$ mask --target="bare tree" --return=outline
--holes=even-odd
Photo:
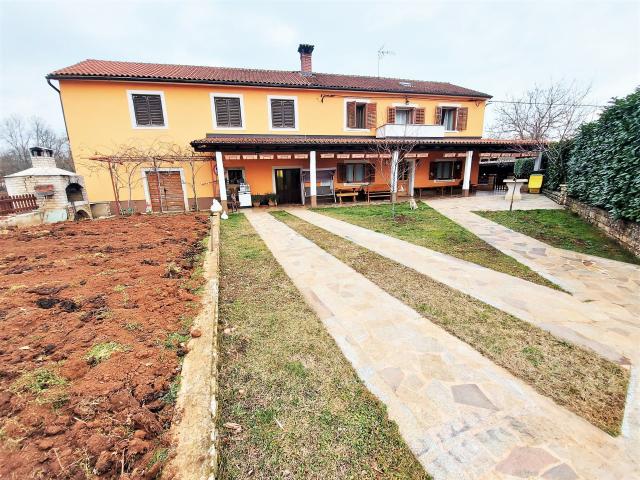
[[[159,193],[162,188],[161,169],[164,165],[176,162],[186,162],[192,167],[192,184],[195,198],[197,203],[197,195],[195,191],[195,175],[204,163],[213,161],[212,156],[195,153],[190,147],[184,147],[171,142],[162,141],[157,139],[149,143],[137,141],[106,147],[102,147],[92,155],[81,160],[89,171],[105,171],[109,174],[118,211],[123,214],[120,194],[121,190],[126,190],[128,195],[128,212],[132,214],[132,189],[142,181],[141,168],[147,167],[149,171],[147,175],[147,182],[155,182]],[[161,193],[158,198],[160,211],[165,212],[165,207]]]
[[[569,83],[557,82],[544,86],[535,85],[518,97],[508,97],[503,101],[494,103],[496,110],[496,119],[490,130],[493,135],[500,138],[513,138],[534,141],[536,149],[540,152],[546,154],[549,160],[555,162],[561,161],[562,153],[562,147],[568,139],[573,137],[580,125],[591,119],[596,111],[597,107],[587,104],[586,100],[590,92],[590,86],[581,87],[575,81]],[[522,149],[532,150],[530,146]]]
[[[0,162],[0,174],[5,175],[29,168],[30,164],[30,157],[29,148],[33,146],[40,146],[52,149],[57,164],[61,169],[74,170],[73,162],[71,158],[68,140],[65,135],[59,135],[39,117],[32,117],[27,120],[16,114],[3,119],[0,123],[0,141],[1,145]]]
[[[395,205],[397,201],[398,185],[398,177],[400,172],[400,168],[407,168],[407,155],[413,151],[417,143],[417,139],[410,137],[397,137],[390,138],[386,138],[377,140],[370,149],[371,154],[367,155],[368,163],[373,166],[375,173],[375,179],[381,178],[389,189],[392,208],[392,217],[395,218]],[[415,162],[420,161],[416,157]]]

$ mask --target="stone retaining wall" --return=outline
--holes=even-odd
[[[559,204],[565,206],[585,220],[601,229],[606,234],[617,241],[636,255],[640,257],[640,224],[628,220],[614,219],[610,213],[603,209],[585,204],[568,196],[565,185],[560,185],[560,191],[543,190],[543,194]]]
[[[176,405],[172,430],[172,436],[175,448],[170,461],[163,471],[162,480],[215,480],[217,471],[218,444],[217,440],[216,423],[218,412],[217,404],[218,310],[219,270],[219,217],[215,214],[211,219],[211,227],[209,248],[204,263],[204,275],[207,280],[202,299],[202,310],[194,322],[192,329],[199,329],[198,336],[194,334],[188,345],[188,353],[184,358],[181,374],[181,383]]]

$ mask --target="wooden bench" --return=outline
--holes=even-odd
[[[339,199],[339,203],[342,204],[343,202],[343,198],[347,197],[351,197],[352,198],[352,202],[355,203],[358,192],[354,191],[346,192],[348,191],[344,191],[342,192],[336,193],[336,197]]]
[[[367,196],[367,200],[370,204],[371,199],[386,198],[391,198],[391,192],[386,185],[384,186],[377,186],[368,186],[365,191]]]

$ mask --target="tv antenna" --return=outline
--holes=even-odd
[[[390,50],[385,50],[385,46],[384,44],[378,49],[377,53],[378,57],[377,70],[377,76],[380,77],[380,64],[382,60],[385,56],[391,55],[395,55],[395,52],[394,52]]]

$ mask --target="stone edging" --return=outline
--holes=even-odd
[[[194,336],[188,343],[188,353],[184,358],[181,374],[181,384],[177,399],[173,422],[172,435],[174,450],[170,461],[163,471],[162,478],[166,480],[212,480],[216,478],[218,449],[217,434],[215,427],[218,413],[217,402],[217,378],[218,340],[217,328],[218,320],[219,264],[219,228],[220,218],[215,214],[211,219],[210,241],[204,264],[204,275],[207,280],[202,298],[202,309],[193,324],[192,331],[199,328],[201,336]]]
[[[640,224],[631,221],[619,219],[614,219],[610,213],[603,209],[585,204],[568,196],[566,192],[566,187],[561,186],[560,191],[554,191],[543,189],[543,194],[559,204],[564,206],[601,230],[608,236],[615,240],[637,256],[640,256]]]

